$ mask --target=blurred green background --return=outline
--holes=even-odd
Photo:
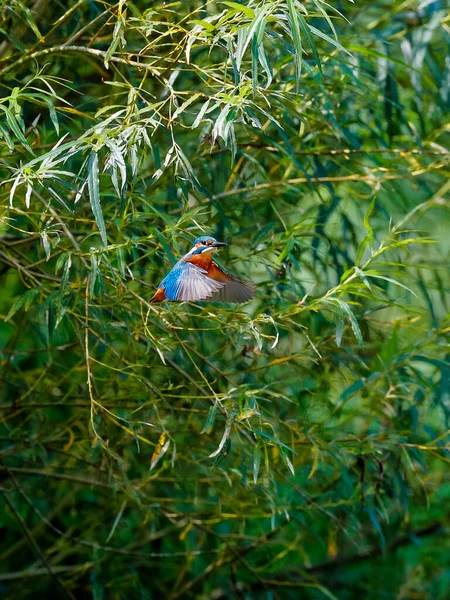
[[[450,38],[448,4],[442,1],[325,2],[321,0],[135,2],[4,0],[0,6],[0,503],[0,595],[6,599],[44,598],[141,599],[167,598],[447,600],[450,588],[449,499],[450,368],[448,344],[449,172]],[[221,264],[258,287],[255,298],[246,305],[148,303],[162,277],[202,233],[230,244],[219,256]]]

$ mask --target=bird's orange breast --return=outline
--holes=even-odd
[[[232,280],[232,278],[222,271],[213,261],[210,253],[201,254],[190,256],[184,259],[186,262],[190,262],[198,267],[203,269],[207,272],[207,276],[217,281],[222,282],[228,282]]]
[[[210,253],[206,252],[201,254],[195,254],[184,258],[184,262],[189,262],[202,269],[208,271],[212,263],[212,259]]]

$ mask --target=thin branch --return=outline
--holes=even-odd
[[[23,57],[0,70],[0,76],[5,75],[10,72],[14,71],[31,61],[55,54],[72,53],[91,56],[104,59],[107,57],[107,52],[101,50],[80,46],[69,46],[61,45],[37,51]],[[126,59],[113,55],[107,59],[118,64],[123,64],[127,66],[131,66],[146,70],[156,77],[160,77],[160,70],[150,65],[131,59]],[[130,54],[127,56],[138,56],[135,54]]]

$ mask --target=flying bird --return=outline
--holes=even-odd
[[[227,246],[227,243],[219,242],[208,236],[203,236],[196,239],[190,251],[178,261],[159,285],[157,290],[150,302],[159,302],[164,300],[177,301],[200,301],[241,303],[250,300],[254,294],[255,289],[253,284],[241,281],[224,270],[212,260],[212,254],[216,252],[218,248]]]

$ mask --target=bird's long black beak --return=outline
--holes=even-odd
[[[215,242],[211,245],[214,247],[226,247],[227,245],[226,243],[222,242]]]

